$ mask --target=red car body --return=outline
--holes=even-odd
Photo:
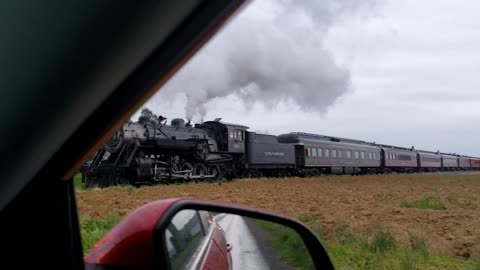
[[[382,148],[384,160],[384,166],[389,167],[394,167],[401,168],[406,167],[408,168],[417,167],[417,157],[416,152],[415,152],[408,150],[400,149],[396,149]]]
[[[109,231],[107,235],[94,245],[93,249],[83,258],[88,268],[97,269],[101,269],[103,265],[105,269],[113,269],[117,268],[122,269],[154,269],[156,264],[156,256],[157,258],[155,243],[151,240],[155,238],[154,233],[155,227],[170,207],[170,206],[181,199],[168,199],[149,203],[135,210],[128,215],[119,223]],[[205,233],[205,237],[198,246],[198,251],[195,269],[213,269],[226,270],[231,269],[232,262],[231,257],[229,252],[231,247],[227,242],[224,231],[220,225],[215,221],[214,216],[209,213],[208,218],[205,222],[209,224],[208,233]]]
[[[223,270],[232,269],[232,260],[230,252],[231,246],[227,243],[227,239],[225,237],[225,233],[221,226],[213,220],[214,226],[212,237],[208,242],[208,246],[205,255],[204,259],[201,263],[201,267],[198,269],[203,269],[207,270],[212,269],[219,269]]]
[[[469,161],[471,161],[471,167],[474,168],[480,168],[480,159],[474,158],[473,158]]]
[[[441,156],[442,164],[442,168],[458,168],[459,166],[459,158],[455,156],[449,155],[443,155]]]
[[[462,168],[469,168],[471,167],[471,163],[469,158],[461,157],[459,157],[459,167]]]

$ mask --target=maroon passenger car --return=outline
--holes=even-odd
[[[456,156],[444,154],[442,154],[441,157],[442,166],[443,170],[457,170],[459,167],[459,158]]]
[[[401,172],[414,171],[418,167],[417,158],[417,152],[412,149],[393,147],[388,147],[382,146],[382,164],[385,170]]]
[[[433,152],[427,152],[419,151],[417,156],[418,162],[418,166],[420,171],[435,171],[442,167],[441,158],[442,157],[438,154]]]
[[[459,157],[459,167],[463,169],[470,169],[471,167],[471,163],[469,158],[465,157]]]
[[[477,169],[480,168],[480,159],[476,158],[471,158],[470,160],[471,164],[471,168],[473,169]]]

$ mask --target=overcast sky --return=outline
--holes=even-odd
[[[195,122],[221,117],[225,121],[246,125],[253,131],[277,134],[299,131],[366,140],[380,143],[480,156],[480,19],[480,1],[445,1],[395,1],[391,0],[367,1],[284,1],[256,1],[240,13],[210,42],[163,88],[145,105],[170,119],[190,117]]]

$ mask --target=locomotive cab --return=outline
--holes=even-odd
[[[217,141],[219,152],[238,153],[245,153],[245,133],[248,127],[240,125],[221,122],[218,118],[214,121],[207,121],[195,127],[201,128],[207,131],[211,137],[213,137]]]

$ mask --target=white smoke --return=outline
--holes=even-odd
[[[194,57],[165,87],[155,99],[182,93],[187,97],[186,110],[186,119],[192,119],[194,115],[203,118],[206,113],[206,104],[213,99],[233,95],[239,96],[245,105],[250,106],[255,102],[261,102],[267,106],[273,106],[284,100],[298,105],[302,110],[323,112],[341,96],[351,90],[350,74],[347,69],[336,64],[331,52],[324,48],[323,41],[330,27],[344,16],[362,15],[373,5],[373,1],[342,0],[344,1],[293,0],[271,1],[262,0],[253,3],[245,9]]]

